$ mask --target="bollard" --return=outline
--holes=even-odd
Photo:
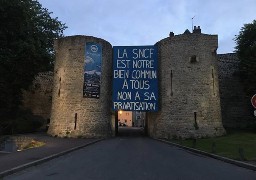
[[[213,141],[212,146],[211,152],[214,154],[216,153],[216,143],[214,142]]]
[[[193,139],[192,147],[195,148],[196,148],[197,139]]]
[[[244,151],[243,148],[239,147],[238,151],[239,151],[240,160],[243,161],[245,161],[246,160],[244,155]]]

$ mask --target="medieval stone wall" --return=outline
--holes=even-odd
[[[149,136],[161,138],[172,138],[176,137],[187,138],[214,136],[225,134],[222,124],[222,120],[225,127],[238,127],[242,128],[255,125],[255,119],[251,111],[250,98],[245,95],[243,91],[243,87],[236,73],[239,61],[234,54],[226,54],[216,55],[216,51],[218,44],[216,35],[207,35],[200,32],[192,33],[186,32],[185,34],[173,36],[173,34],[157,43],[158,49],[159,72],[158,76],[159,82],[159,112],[155,113],[147,113]],[[98,38],[86,36],[73,36],[59,39],[55,41],[56,59],[54,72],[39,73],[32,85],[31,90],[23,92],[24,102],[23,100],[24,107],[31,109],[33,113],[47,119],[51,116],[51,122],[49,131],[50,135],[76,137],[80,136],[87,137],[95,137],[106,136],[114,134],[115,124],[115,114],[111,111],[112,85],[112,46],[106,41]],[[102,44],[102,70],[100,94],[100,99],[90,98],[84,98],[83,94],[85,47],[86,42],[94,42]]]
[[[156,113],[148,113],[148,123],[150,136],[161,138],[172,138],[177,137],[184,138],[188,138],[223,135],[225,131],[222,125],[220,104],[219,87],[218,80],[216,51],[218,44],[217,35],[207,35],[199,33],[188,33],[188,32],[181,35],[172,36],[162,40],[157,43],[159,53],[158,57],[159,65],[159,73],[158,77],[159,81],[159,102],[160,110]]]
[[[254,118],[253,113],[253,109],[250,101],[251,97],[246,96],[242,82],[238,75],[239,65],[239,60],[235,53],[230,53],[226,54],[219,54],[218,57],[219,76],[220,88],[221,107],[223,123],[224,127],[231,128],[249,128],[256,124],[255,116]]]
[[[53,72],[40,72],[35,78],[31,86],[28,91],[23,91],[23,98],[22,107],[25,109],[29,109],[34,115],[39,116],[45,120],[44,125],[45,126],[47,122],[47,119],[50,119],[51,110],[52,98],[53,78]]]
[[[63,136],[74,137],[80,136],[87,137],[98,137],[110,135],[111,131],[110,123],[111,115],[111,101],[112,79],[112,48],[111,44],[104,40],[98,38],[87,36],[72,36],[59,39],[55,41],[56,60],[55,63],[53,87],[51,120],[48,133],[54,136],[65,137]],[[85,48],[86,42],[95,42],[102,45],[102,66],[101,71],[102,71],[100,87],[100,99],[92,98],[84,98],[83,95],[84,71],[85,59]]]

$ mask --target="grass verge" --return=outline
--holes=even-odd
[[[169,140],[172,142],[185,146],[201,150],[207,152],[230,158],[232,159],[246,161],[256,161],[256,133],[254,132],[236,131],[228,131],[227,135],[220,137],[211,138],[203,139],[199,139],[193,140],[195,139],[181,140]]]

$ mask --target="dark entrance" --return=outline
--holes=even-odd
[[[146,112],[128,111],[116,111],[115,114],[115,135],[118,136],[147,136],[147,119]]]

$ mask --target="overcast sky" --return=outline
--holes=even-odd
[[[194,17],[193,25],[201,26],[202,33],[209,34],[218,34],[219,40],[219,44],[218,53],[228,53],[234,51],[235,43],[233,39],[239,32],[242,26],[246,23],[251,23],[256,17],[256,0],[38,0],[41,4],[51,12],[53,12],[52,17],[58,17],[60,21],[67,24],[68,28],[64,31],[65,36],[78,35],[85,35],[98,37],[106,40],[114,46],[120,45],[124,46],[137,45],[153,45],[158,41],[168,36],[171,30],[176,34],[181,34],[187,29],[192,30],[192,17]]]

